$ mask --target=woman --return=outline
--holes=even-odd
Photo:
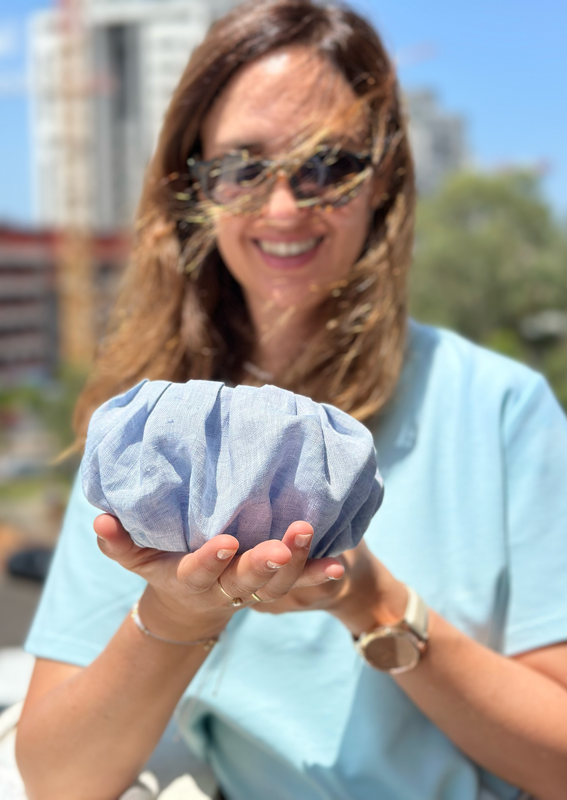
[[[187,557],[139,549],[112,516],[95,519],[100,551],[90,528],[96,512],[75,488],[47,590],[26,646],[39,657],[19,731],[18,758],[31,800],[113,800],[141,769],[178,704],[182,731],[191,748],[211,763],[228,800],[287,798],[463,800],[518,797],[523,790],[543,800],[561,800],[567,790],[567,503],[562,480],[567,463],[567,423],[542,378],[521,366],[475,347],[452,334],[406,322],[405,283],[412,243],[413,171],[392,68],[375,32],[352,11],[317,5],[308,0],[247,3],[217,23],[192,58],[172,102],[148,177],[139,217],[138,241],[114,321],[76,415],[80,437],[95,406],[144,377],[220,379],[230,383],[271,382],[335,404],[373,427],[387,498],[360,546],[341,559],[306,560],[312,529],[300,520],[289,528],[283,541],[268,541],[236,557],[237,540],[223,534]],[[373,666],[406,668],[402,673],[372,669],[352,647],[352,638],[371,631],[403,642],[399,651],[392,645],[384,665],[362,641],[361,650]],[[225,640],[211,650],[198,642],[214,640],[225,630]],[[136,620],[128,611],[140,597]]]

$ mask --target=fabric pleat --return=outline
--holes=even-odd
[[[383,484],[378,471],[372,434],[360,423],[338,409],[273,386],[230,388],[219,382],[192,380],[185,384],[146,380],[102,405],[91,418],[82,468],[83,491],[93,505],[118,517],[137,545],[168,551],[195,551],[207,540],[223,532],[237,537],[242,552],[267,539],[282,538],[288,526],[296,520],[307,520],[315,530],[310,556],[335,555],[358,544],[383,498]]]

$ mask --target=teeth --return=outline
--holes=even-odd
[[[296,256],[306,252],[314,248],[320,240],[317,238],[312,238],[307,240],[291,242],[279,242],[264,240],[258,240],[258,245],[263,252],[281,257],[287,257]]]

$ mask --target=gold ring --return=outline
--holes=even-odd
[[[225,591],[220,582],[220,577],[216,580],[221,591],[230,601],[230,606],[237,608],[245,605],[244,601],[239,597],[232,597]]]
[[[259,597],[256,593],[252,593],[251,596],[256,602],[265,603],[273,602],[273,600],[271,599],[263,599]]]

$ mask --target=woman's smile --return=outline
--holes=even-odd
[[[325,237],[321,236],[313,236],[308,238],[294,239],[258,238],[252,240],[263,259],[269,267],[277,269],[291,269],[303,267],[315,258]]]

